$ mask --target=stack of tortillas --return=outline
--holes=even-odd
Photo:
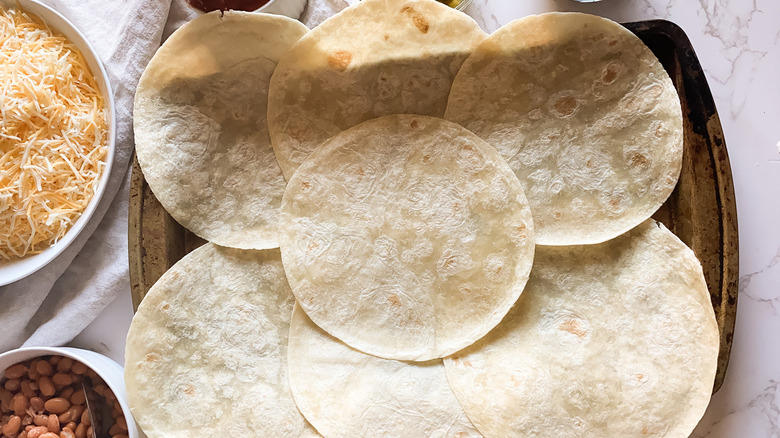
[[[433,0],[363,0],[308,32],[300,23],[282,17],[234,12],[205,14],[177,30],[158,51],[142,77],[136,96],[135,127],[138,160],[153,192],[176,220],[211,243],[191,252],[164,274],[141,302],[128,334],[125,376],[133,415],[149,437],[233,436],[418,437],[497,437],[688,436],[707,407],[716,369],[718,330],[701,268],[692,251],[664,227],[649,218],[674,189],[682,162],[682,117],[676,90],[657,59],[633,34],[609,20],[582,14],[548,14],[516,20],[487,37],[470,18]]]

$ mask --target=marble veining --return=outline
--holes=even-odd
[[[777,310],[780,303],[780,297],[776,294],[772,293],[771,287],[750,287],[755,278],[756,282],[769,281],[780,276],[780,268],[777,267],[780,265],[780,247],[777,252],[768,263],[759,270],[739,276],[739,288],[740,296],[744,296],[751,299],[770,304]]]

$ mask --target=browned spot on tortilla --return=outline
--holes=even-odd
[[[577,104],[576,99],[572,96],[566,96],[560,98],[555,102],[553,106],[556,111],[562,115],[567,116],[573,114]]]
[[[302,181],[301,183],[301,187],[302,185],[304,191],[309,190],[311,187],[311,183],[308,181]]]
[[[639,373],[635,374],[636,381],[643,381],[645,377],[643,374]]]
[[[555,212],[554,214],[554,218],[556,219],[560,219],[562,215],[561,212]]]
[[[431,155],[424,155],[423,158],[423,162],[426,163],[430,162],[431,157],[429,156]]]
[[[656,130],[655,132],[655,136],[660,138],[661,137],[663,136],[664,132],[663,125],[659,125]]]
[[[567,319],[559,325],[559,329],[575,335],[580,338],[584,338],[588,332],[579,327],[579,323],[574,319]]]
[[[449,268],[453,266],[456,262],[454,257],[450,257],[443,263],[443,267],[448,269]]]
[[[617,209],[620,205],[620,203],[622,199],[619,197],[612,197],[609,202],[609,204],[613,209]]]
[[[185,387],[184,392],[189,395],[192,396],[194,396],[196,391],[194,386],[190,384],[187,384]]]
[[[384,35],[384,39],[385,41],[389,40],[390,36],[386,34]]]
[[[614,46],[616,45],[618,41],[617,39],[615,39],[611,40],[608,44],[610,46]]]
[[[603,82],[608,83],[608,84],[614,82],[618,74],[617,70],[610,66],[606,70],[603,74],[602,78]]]
[[[327,60],[329,66],[340,71],[344,71],[350,63],[352,56],[349,51],[337,51],[330,54]]]
[[[416,120],[412,120],[410,124],[410,127],[414,129],[418,128],[419,126],[419,122]]]
[[[468,367],[473,367],[472,363],[471,362],[467,360],[463,360],[462,363],[463,366]]]
[[[157,362],[160,358],[160,356],[154,353],[150,353],[145,356],[145,361],[148,362]]]
[[[591,168],[593,167],[592,162],[591,158],[590,160],[589,158],[586,162],[586,167]]]
[[[413,17],[413,21],[416,27],[423,33],[427,33],[429,29],[429,25],[426,19],[421,15],[416,15],[418,16]]]
[[[387,301],[393,306],[400,306],[401,304],[400,300],[396,294],[391,294],[387,297]]]
[[[638,152],[632,152],[629,158],[629,165],[632,167],[640,166],[644,166],[648,163],[648,159],[642,154]]]
[[[423,15],[419,13],[409,6],[404,6],[401,10],[401,12],[407,14],[411,19],[413,23],[418,29],[421,33],[427,33],[430,27],[428,22]]]
[[[171,306],[170,305],[169,303],[166,303],[161,306],[161,308],[164,312],[165,311],[169,310]]]
[[[313,240],[308,244],[307,250],[310,252],[316,251],[320,246],[321,245],[317,242]]]
[[[520,386],[522,382],[517,377],[513,375],[512,377],[511,375],[511,381],[512,381],[514,386],[517,387],[519,387]]]
[[[456,212],[460,211],[461,210],[461,206],[459,202],[455,202],[454,204],[453,202],[453,211]]]
[[[525,224],[522,224],[517,227],[516,226],[515,232],[516,236],[522,239],[528,238],[527,237],[527,228]]]
[[[650,87],[649,91],[651,96],[654,97],[658,97],[662,94],[663,90],[663,87],[659,84],[655,84]]]
[[[624,106],[627,111],[631,112],[635,112],[639,110],[639,102],[635,94],[626,99],[625,104]]]

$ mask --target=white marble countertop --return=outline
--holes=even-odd
[[[775,341],[780,335],[780,85],[780,0],[685,0],[605,0],[600,3],[578,4],[570,0],[475,0],[466,10],[489,33],[507,22],[530,14],[551,11],[577,11],[597,14],[622,22],[661,18],[676,22],[688,34],[706,74],[721,118],[732,167],[738,210],[740,246],[740,290],[735,334],[729,367],[723,387],[715,395],[705,416],[693,437],[780,437],[780,345]],[[125,336],[132,314],[129,290],[107,308],[72,344],[101,352],[122,363]]]

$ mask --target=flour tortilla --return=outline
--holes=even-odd
[[[285,183],[270,144],[266,119],[267,94],[270,77],[279,59],[307,30],[300,22],[282,16],[228,11],[222,16],[217,12],[202,15],[181,27],[158,50],[141,77],[135,99],[134,124],[137,157],[147,182],[165,209],[180,223],[202,238],[224,246],[248,249],[264,249],[278,246],[278,211]]]
[[[486,36],[473,19],[438,2],[427,0],[364,0],[328,19],[299,41],[282,59],[271,81],[268,117],[271,140],[284,175],[289,180],[296,168],[326,139],[365,120],[386,115],[408,113],[441,117],[444,113],[452,80],[466,57]]]
[[[448,380],[470,419],[486,437],[688,437],[704,413],[712,391],[717,364],[718,344],[717,325],[701,267],[692,251],[663,226],[649,220],[626,234],[599,246],[539,247],[527,287],[517,304],[498,327],[477,343],[445,361]]]
[[[356,349],[384,358],[423,361],[445,356],[475,342],[499,322],[519,296],[525,284],[532,263],[534,244],[531,214],[517,178],[493,148],[462,127],[442,119],[423,116],[395,115],[367,121],[328,140],[302,165],[289,182],[283,199],[280,223],[280,246],[288,279],[303,310],[321,328]]]
[[[482,437],[469,420],[449,387],[441,359],[420,363],[381,359],[355,350],[324,332],[312,322],[296,304],[291,323],[289,354],[290,385],[297,405],[304,415],[319,432],[328,437],[396,437],[453,438]]]
[[[680,103],[672,82],[655,56],[636,36],[618,24],[603,18],[577,13],[551,13],[519,19],[503,26],[482,43],[464,63],[453,84],[445,118],[461,124],[498,149],[522,182],[534,214],[538,245],[594,244],[616,237],[649,218],[668,197],[675,186],[681,169],[683,139]]]
[[[141,303],[129,329],[125,357],[125,379],[129,404],[135,418],[148,437],[239,436],[300,437],[316,435],[295,406],[289,387],[287,368],[287,350],[290,318],[294,301],[285,278],[278,249],[263,251],[244,251],[207,244],[184,257],[159,279]]]

